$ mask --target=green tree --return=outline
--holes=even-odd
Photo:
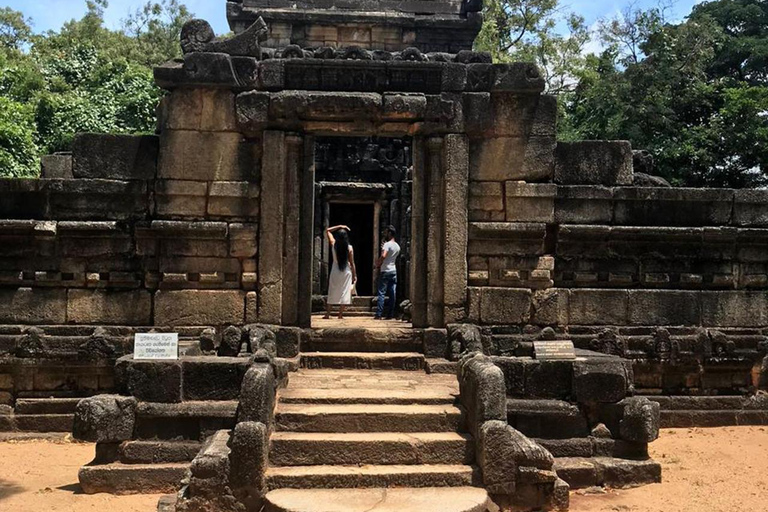
[[[559,0],[490,0],[484,4],[485,21],[475,43],[476,50],[489,52],[495,62],[531,61],[536,63],[544,76],[548,92],[555,94],[567,92],[576,84],[575,77],[585,65],[584,49],[591,37],[584,23],[584,18],[573,13],[564,15],[559,5]],[[568,30],[565,35],[557,33],[556,26],[561,19]]]
[[[186,7],[175,0],[149,2],[126,19],[121,30],[113,31],[104,26],[104,11],[108,6],[107,0],[87,0],[87,13],[82,18],[66,22],[60,30],[37,35],[32,33],[28,20],[20,13],[7,9],[0,10],[0,106],[0,176],[25,176],[38,174],[39,154],[68,150],[76,132],[144,133],[154,131],[156,106],[163,92],[153,82],[152,66],[179,56],[180,50],[178,40],[181,27],[191,16]]]
[[[727,15],[711,16],[708,12],[732,12],[735,6],[752,13],[759,0],[716,0],[696,8],[687,21],[676,25],[665,23],[659,10],[625,13],[621,19],[608,21],[601,25],[600,33],[605,49],[599,56],[589,57],[575,89],[564,101],[564,114],[560,129],[570,138],[630,140],[635,148],[649,149],[655,157],[658,174],[678,185],[727,187],[745,187],[765,184],[768,165],[768,95],[761,79],[764,69],[758,69],[751,63],[762,58],[760,50],[767,41],[764,32],[753,30],[734,31],[726,25],[732,21]]]

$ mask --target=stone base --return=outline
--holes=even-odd
[[[625,488],[661,482],[661,465],[652,459],[642,460],[634,460],[604,457],[585,458],[579,457],[556,458],[554,467],[559,477],[568,483],[571,489],[575,489],[596,486],[605,486],[615,488]]]
[[[167,493],[176,492],[189,467],[189,463],[151,464],[128,464],[114,463],[103,465],[82,467],[79,472],[79,479],[81,487],[86,494],[104,493],[121,494],[146,494]]]
[[[489,512],[496,509],[484,489],[472,487],[458,487],[454,488],[384,489],[380,488],[360,489],[283,489],[272,491],[266,495],[266,512],[363,512],[377,508],[407,512]]]

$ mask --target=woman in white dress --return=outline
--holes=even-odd
[[[353,248],[349,243],[349,229],[345,224],[326,228],[326,236],[330,244],[333,257],[333,263],[330,274],[325,319],[330,318],[331,306],[339,305],[338,319],[342,319],[346,306],[351,304],[352,289],[357,280]]]

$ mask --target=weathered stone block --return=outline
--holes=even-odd
[[[620,432],[621,438],[630,441],[640,443],[648,443],[657,439],[659,435],[660,417],[660,406],[657,402],[653,402],[644,397],[633,397],[624,399],[620,404],[624,405],[623,417],[620,421]]]
[[[67,297],[67,318],[69,323],[86,324],[148,325],[152,325],[152,299],[149,291],[141,290],[120,291],[108,290],[69,289]]]
[[[481,289],[480,319],[483,324],[522,324],[528,322],[530,315],[532,296],[531,290],[524,289],[502,288],[492,288],[488,287]]]
[[[230,482],[236,495],[244,502],[254,501],[264,494],[265,488],[264,477],[267,465],[268,441],[268,429],[263,423],[245,421],[237,424],[232,434],[230,462],[231,469],[230,474]]]
[[[636,325],[698,325],[700,321],[700,305],[699,294],[695,292],[666,290],[629,290],[628,311],[629,323]]]
[[[505,181],[509,180],[546,181],[552,178],[554,166],[554,151],[556,143],[554,137],[500,137],[473,140],[470,145],[470,179],[478,181]]]
[[[701,323],[706,326],[737,327],[763,327],[768,325],[768,298],[763,291],[708,291],[701,293]]]
[[[569,304],[569,321],[571,325],[627,325],[629,295],[626,290],[577,289],[576,289],[570,291]]]
[[[73,171],[74,178],[96,178],[126,180],[140,180],[153,179],[156,175],[158,152],[158,140],[157,136],[141,135],[124,135],[81,133],[76,135],[72,144]]]
[[[474,210],[491,211],[504,211],[504,183],[498,182],[478,182],[474,181],[469,183],[469,208],[470,212]]]
[[[24,218],[29,219],[44,219],[48,213],[48,200],[42,180],[35,179],[3,178],[0,182],[0,194],[4,198],[0,203],[0,214],[3,218],[14,219]]]
[[[74,438],[84,441],[102,443],[118,442],[131,439],[133,435],[137,402],[135,398],[115,395],[100,395],[81,400],[76,408],[73,431]]]
[[[628,382],[626,371],[622,362],[618,358],[614,361],[573,361],[573,396],[577,402],[618,402],[626,396],[630,382]]]
[[[69,179],[73,178],[73,159],[71,154],[55,154],[51,155],[45,155],[41,156],[41,172],[40,177],[46,179]]]
[[[263,91],[248,91],[238,95],[236,101],[236,113],[238,125],[243,129],[248,131],[257,132],[263,130],[269,119],[269,110],[270,94]]]
[[[572,391],[572,362],[555,360],[549,361],[535,361],[525,362],[525,372],[524,397],[555,399],[566,399]]]
[[[257,255],[258,247],[258,224],[242,224],[234,223],[229,225],[229,253],[231,257],[246,258],[253,258]]]
[[[181,290],[161,291],[155,293],[155,325],[179,326],[184,325],[205,325],[240,324],[244,323],[245,305],[245,292],[238,290]]]
[[[487,135],[496,136],[521,137],[536,136],[553,137],[556,133],[557,105],[556,97],[551,95],[524,95],[494,92],[490,96],[490,104],[492,115],[492,124],[487,131]]]
[[[158,178],[200,181],[249,181],[258,179],[260,164],[260,145],[243,141],[241,134],[230,132],[206,132],[175,130],[168,130],[162,134],[160,141],[161,149],[158,170]]]
[[[208,184],[203,182],[180,180],[157,180],[155,184],[155,210],[157,215],[179,217],[194,217],[201,218],[205,216],[207,201],[206,197]]]
[[[259,184],[252,182],[211,182],[209,188],[209,194],[207,211],[209,215],[220,217],[236,217],[240,218],[251,217],[258,217],[259,213]]]
[[[271,95],[269,111],[270,116],[277,118],[312,120],[347,120],[372,119],[378,117],[381,111],[383,99],[381,95],[376,93],[340,92],[306,91],[282,91]]]
[[[184,400],[235,400],[239,396],[243,379],[249,365],[249,361],[243,358],[235,357],[186,357],[181,360],[182,367],[183,391]]]
[[[739,226],[762,227],[768,226],[768,190],[760,189],[740,189],[734,191],[733,217],[732,224]]]
[[[494,420],[506,421],[506,392],[503,372],[489,358],[478,353],[470,353],[459,362],[459,370],[460,398],[465,409],[467,417],[467,428],[476,438],[482,425],[487,421]]]
[[[638,187],[627,187],[614,190],[614,224],[619,225],[660,226],[699,226],[728,225],[731,219],[734,191],[726,189],[664,188],[656,187],[643,188]]]
[[[612,203],[613,193],[612,189],[599,186],[577,186],[557,186],[555,202],[555,222],[562,224],[611,224],[613,217],[613,207]]]
[[[122,382],[119,385],[120,389],[124,389],[127,393],[142,401],[153,402],[164,402],[168,403],[181,402],[182,398],[182,369],[180,361],[145,361],[133,360],[132,354],[121,358],[119,364],[124,367],[118,374]]]
[[[238,422],[248,421],[259,422],[267,426],[271,425],[273,420],[275,401],[276,381],[273,369],[270,364],[255,364],[247,370],[242,382],[238,415]]]
[[[96,219],[101,220],[122,220],[146,217],[149,212],[149,200],[146,181],[124,181],[100,179],[65,179],[63,180],[40,180],[41,188],[48,194],[49,208],[46,214],[51,218],[62,220]]]
[[[0,322],[4,323],[37,324],[66,324],[67,294],[66,289],[17,288],[0,288],[0,312]]]
[[[554,200],[557,187],[552,184],[530,184],[518,181],[507,181],[505,185],[506,203],[506,220],[516,222],[540,222],[551,223],[554,219]]]
[[[626,141],[582,141],[578,142],[559,142],[556,149],[555,168],[554,178],[556,183],[567,185],[582,185],[586,184],[611,186],[616,185],[631,185],[633,178],[633,157],[630,143]]]
[[[552,289],[538,290],[533,293],[531,322],[537,325],[547,325],[551,326],[556,325],[563,326],[568,325],[569,321],[568,316],[568,308],[569,290],[565,289],[551,288]]]
[[[545,86],[545,81],[535,63],[529,62],[516,62],[512,63],[493,64],[493,79],[491,87],[492,91],[508,91],[528,93],[539,93],[543,91]]]
[[[232,91],[225,89],[209,89],[197,87],[193,88],[177,88],[166,98],[164,108],[164,115],[161,121],[165,129],[176,130],[223,131],[236,131],[235,95]]]
[[[423,349],[426,357],[445,358],[448,354],[448,338],[446,329],[430,328],[424,329],[423,338]]]

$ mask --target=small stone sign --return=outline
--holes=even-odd
[[[543,360],[571,360],[576,358],[573,343],[569,340],[560,340],[558,341],[534,341],[534,354],[536,359]]]
[[[136,333],[134,343],[134,359],[178,359],[178,333]]]

